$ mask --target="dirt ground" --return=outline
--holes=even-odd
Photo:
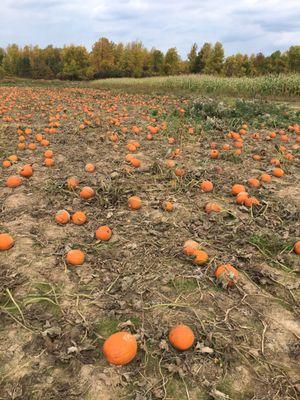
[[[209,125],[192,113],[192,101],[187,97],[121,94],[89,89],[33,88],[0,87],[0,160],[17,153],[19,161],[6,169],[1,167],[0,188],[0,232],[8,232],[15,238],[15,246],[0,255],[0,400],[31,400],[110,400],[183,399],[200,400],[217,399],[288,400],[300,398],[299,256],[293,252],[293,244],[299,239],[300,227],[299,150],[291,148],[296,142],[296,132],[288,132],[289,142],[284,144],[295,157],[289,162],[279,150],[279,135],[272,141],[263,140],[269,132],[279,130],[266,124],[254,129],[251,120],[243,120],[249,126],[241,156],[236,156],[232,150],[221,152],[220,159],[210,159],[210,142],[233,144],[227,136],[229,129]],[[123,329],[135,334],[138,341],[138,355],[129,365],[120,367],[109,365],[102,354],[103,341],[112,333]],[[247,179],[272,170],[271,157],[279,158],[286,175],[258,188],[248,188],[260,201],[260,205],[250,208],[236,205],[230,186],[237,182],[247,185]],[[196,335],[195,347],[185,352],[176,351],[168,341],[168,329],[179,322],[189,325]],[[229,262],[239,270],[239,284],[231,290],[219,288],[214,277],[215,267]],[[209,253],[209,262],[204,266],[195,266],[182,252],[183,241],[195,239]],[[81,209],[89,219],[85,225],[57,225],[54,218],[60,208],[72,213]],[[33,164],[34,175],[13,190],[5,186],[6,177],[18,173],[23,164]],[[79,189],[68,190],[66,179],[75,175],[80,179],[80,187],[91,186],[97,191],[94,199],[85,202],[79,198]],[[47,138],[54,153],[55,165],[49,169],[43,165],[43,147],[33,139],[38,132]],[[126,145],[129,139],[139,140],[140,145],[135,156],[141,160],[141,167],[133,170],[124,160],[127,153]],[[87,255],[83,266],[71,267],[65,263],[65,253],[72,248],[81,248]],[[25,141],[37,143],[37,150],[18,150],[18,127],[33,129]],[[180,179],[165,164],[177,147],[183,152],[173,160],[186,171]],[[109,225],[113,231],[112,239],[106,243],[95,240],[95,230],[101,225]],[[144,205],[137,211],[128,210],[127,200],[130,195],[141,196]],[[214,201],[221,205],[222,213],[207,215],[203,209],[207,201]],[[167,126],[147,141],[147,125],[157,126],[165,121]],[[214,182],[214,192],[202,193],[198,185],[204,178]],[[49,125],[49,118],[60,123],[56,134],[43,133]],[[176,209],[168,214],[162,207],[162,202],[173,201]],[[84,172],[88,161],[96,165],[96,173]],[[112,131],[118,133],[118,142],[114,143],[109,139]],[[259,130],[260,140],[251,139],[251,134]],[[133,134],[132,126],[141,127],[141,133]],[[260,154],[261,161],[253,161],[252,154]],[[285,129],[296,121],[286,120]],[[170,136],[175,138],[175,144],[167,143]],[[193,135],[187,132],[194,127]]]

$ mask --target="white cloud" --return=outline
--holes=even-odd
[[[296,0],[263,0],[183,0],[179,2],[175,0],[65,0],[0,0],[1,23],[0,28],[0,46],[5,46],[9,43],[15,42],[21,45],[28,44],[37,44],[44,46],[50,43],[59,46],[70,43],[85,44],[89,49],[100,36],[105,36],[114,41],[130,41],[139,39],[148,47],[156,47],[165,50],[170,47],[176,46],[184,58],[193,42],[197,42],[200,46],[206,41],[213,42],[220,40],[223,44],[227,54],[238,52],[271,52],[277,49],[283,50],[294,44],[299,44],[300,30],[300,2]]]

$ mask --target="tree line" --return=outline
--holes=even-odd
[[[139,41],[132,42],[127,44],[113,42],[105,38],[100,38],[93,46],[90,52],[83,46],[70,45],[59,48],[50,45],[43,49],[38,46],[28,46],[20,47],[16,44],[9,45],[4,49],[0,47],[0,78],[8,76],[37,79],[58,79],[75,80],[94,79],[114,77],[142,77],[172,75],[191,73],[201,73],[228,76],[258,76],[268,74],[275,74],[295,72],[300,72],[300,46],[291,46],[286,52],[276,51],[267,57],[261,53],[249,55],[239,53],[226,57],[221,43],[217,41],[214,45],[205,42],[200,49],[195,42],[185,60],[181,59],[175,47],[168,49],[165,53],[155,48],[149,50]]]

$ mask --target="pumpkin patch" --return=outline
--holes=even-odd
[[[132,398],[123,392],[129,388],[136,398],[213,398],[215,387],[227,391],[224,376],[237,387],[237,372],[250,382],[245,393],[228,391],[229,398],[264,398],[264,387],[257,394],[252,389],[255,375],[264,376],[263,384],[258,378],[256,384],[268,387],[271,398],[293,398],[295,392],[289,391],[295,375],[287,375],[294,368],[297,330],[294,318],[296,309],[300,244],[298,235],[299,121],[297,111],[276,109],[276,116],[264,103],[243,100],[220,104],[217,100],[179,95],[101,90],[91,88],[87,83],[75,82],[58,88],[42,82],[40,86],[0,86],[1,181],[0,264],[0,312],[3,319],[2,350],[6,344],[11,330],[18,345],[9,348],[11,364],[4,363],[4,375],[17,380],[15,365],[19,365],[18,374],[28,373],[39,398],[41,382],[46,382],[50,396],[85,397],[84,376],[99,398],[98,383],[109,382],[124,394],[111,394],[117,398]],[[59,382],[55,393],[50,391],[53,370]],[[3,392],[7,398],[13,396],[10,383]],[[14,359],[14,352],[22,348],[22,357]],[[25,390],[22,379],[21,396],[31,396]],[[69,381],[75,393],[67,389]]]

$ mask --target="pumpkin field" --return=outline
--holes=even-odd
[[[150,399],[181,400],[293,400],[300,398],[300,333],[299,316],[300,228],[300,172],[299,168],[300,126],[299,102],[289,103],[228,98],[211,98],[194,94],[158,93],[153,92],[137,93],[66,84],[57,87],[44,85],[40,87],[9,85],[0,87],[0,205],[0,400],[31,400],[146,400]]]

